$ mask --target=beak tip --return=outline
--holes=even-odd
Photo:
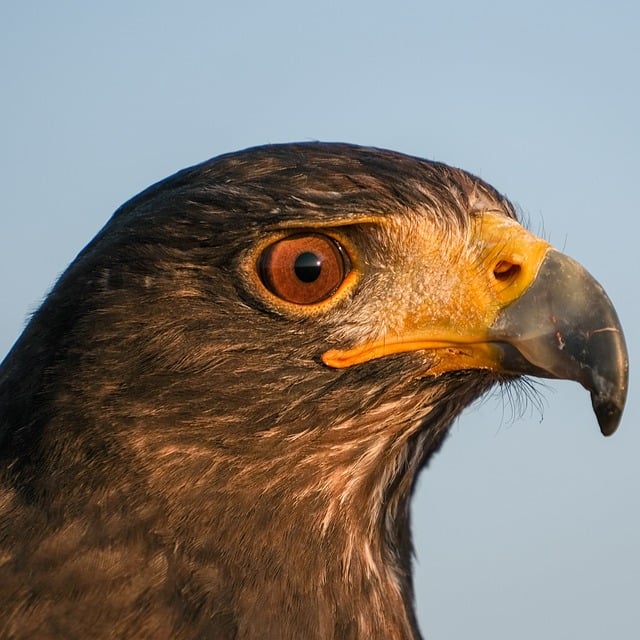
[[[597,418],[600,429],[603,436],[611,436],[616,430],[620,421],[622,413],[622,409],[615,403],[609,400],[604,402],[592,394],[592,405]]]

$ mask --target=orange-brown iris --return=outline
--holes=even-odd
[[[258,264],[260,277],[263,283],[273,294],[290,303],[302,305],[309,305],[321,302],[331,296],[343,282],[348,272],[345,256],[339,244],[330,237],[319,234],[307,234],[286,237],[267,247],[261,255]]]

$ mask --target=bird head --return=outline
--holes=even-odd
[[[224,156],[180,172],[146,190],[119,209],[60,279],[4,363],[0,376],[5,479],[14,495],[40,506],[57,525],[89,512],[111,541],[131,537],[131,524],[168,542],[194,581],[206,566],[218,576],[197,581],[210,620],[222,609],[270,627],[265,612],[281,610],[283,593],[315,597],[318,620],[341,619],[332,629],[356,628],[369,638],[382,629],[416,629],[412,612],[404,601],[411,596],[408,500],[417,474],[465,406],[494,386],[528,375],[574,379],[588,388],[603,434],[613,433],[619,421],[627,390],[627,358],[621,326],[604,291],[583,268],[519,225],[512,205],[489,185],[460,169],[387,151],[337,144],[309,143],[267,146]],[[323,585],[340,585],[380,609],[380,621],[354,606],[339,615],[338,596],[323,592]],[[112,515],[127,513],[127,525]],[[322,579],[309,587],[309,575]]]

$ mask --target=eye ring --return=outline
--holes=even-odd
[[[328,235],[310,233],[287,236],[266,247],[258,259],[257,269],[261,282],[272,294],[289,303],[303,306],[317,304],[331,297],[339,288],[349,274],[350,266],[345,252],[339,243]]]

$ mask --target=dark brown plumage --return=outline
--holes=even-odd
[[[390,152],[345,145],[313,143],[262,147],[214,159],[154,185],[121,207],[63,275],[0,368],[0,568],[1,636],[8,638],[418,638],[413,608],[408,504],[417,473],[441,443],[453,418],[493,385],[524,373],[578,378],[572,363],[555,370],[504,336],[486,339],[502,346],[497,362],[466,347],[426,344],[398,343],[398,336],[414,335],[418,321],[477,331],[489,309],[501,322],[503,299],[528,272],[527,265],[500,253],[480,286],[463,271],[492,258],[491,250],[474,243],[478,220],[515,219],[511,205],[490,186],[460,170]],[[579,380],[592,389],[596,409],[606,403],[615,429],[626,391],[626,355],[617,324],[603,349],[615,361],[605,373],[613,380],[604,392],[591,377]],[[496,301],[456,313],[467,303],[456,286]],[[548,249],[534,240],[538,269]],[[605,300],[599,307],[610,321],[615,316]]]

